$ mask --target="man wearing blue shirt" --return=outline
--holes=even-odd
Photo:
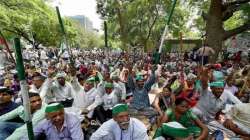
[[[10,112],[18,107],[19,105],[12,101],[12,96],[14,92],[6,87],[0,87],[0,116],[1,116]],[[21,123],[17,123],[21,120],[20,119],[19,117],[16,117],[9,120],[7,121],[9,122],[2,123],[0,120],[0,130],[4,130],[5,128],[5,132],[1,131],[0,138],[0,139],[4,139],[10,135],[16,128],[21,126],[23,124]]]
[[[6,87],[0,87],[0,116],[5,114],[13,110],[19,106],[19,105],[12,101],[11,98],[12,100],[13,91],[9,89]]]
[[[11,120],[18,117],[22,119],[24,122],[25,118],[24,106],[20,106],[15,109],[5,114],[0,116],[0,130],[1,134],[0,135],[0,139],[13,140],[20,140],[20,137],[27,133],[27,128],[25,124],[21,123],[8,122]],[[45,118],[45,112],[46,104],[42,104],[42,101],[38,93],[30,92],[29,93],[30,106],[32,118],[32,122],[34,126],[39,122]]]
[[[47,119],[44,120],[37,124],[34,128],[34,134],[36,138],[40,137],[42,135],[46,137],[46,140],[84,140],[84,135],[81,128],[80,120],[75,116],[74,115],[65,113],[64,110],[63,105],[59,103],[52,103],[47,106],[45,110],[46,116]]]

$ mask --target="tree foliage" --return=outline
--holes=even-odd
[[[74,46],[76,46],[82,48],[92,48],[97,47],[95,48],[100,48],[104,47],[104,39],[98,34],[94,32],[86,30],[82,27],[81,26],[79,22],[77,21],[72,21],[73,26],[78,29],[76,32],[77,35],[76,36],[73,40],[70,41],[73,42]]]
[[[206,35],[206,42],[209,46],[213,47],[216,51],[216,54],[213,60],[215,60],[221,50],[223,46],[223,42],[231,37],[241,33],[249,30],[250,28],[250,0],[189,0],[189,4],[193,9],[197,9],[199,15],[200,15],[198,19],[196,19],[197,23],[204,23],[206,24],[199,25],[201,31],[203,31]]]
[[[46,4],[44,0],[0,0],[0,29],[8,39],[13,39],[13,37],[18,36],[22,37],[27,42],[35,47],[37,47],[40,45],[51,47],[59,46],[63,39],[63,38],[55,9]],[[72,22],[71,19],[64,18],[64,23],[67,34],[67,37],[71,45],[76,43],[78,39],[82,37],[77,28]]]
[[[121,48],[126,48],[132,46],[141,46],[146,48],[151,47],[156,47],[158,44],[165,26],[167,18],[171,8],[171,0],[135,0],[137,1],[129,0],[97,0],[97,11],[108,24],[108,31],[110,39],[116,42],[122,42],[114,44],[121,44]],[[188,21],[189,13],[184,7],[180,6],[180,2],[178,2],[175,12],[173,16],[171,24],[169,28],[169,35],[172,37],[178,37],[180,31],[187,33],[189,31],[185,23]]]
[[[250,0],[224,0],[224,2],[220,0],[223,5],[224,5],[222,11],[223,9],[223,26],[225,30],[229,30],[234,29],[241,26],[245,23],[246,24],[248,24],[250,20],[250,6],[249,2]],[[211,6],[211,0],[190,0],[188,3],[189,7],[194,11],[198,11],[197,14],[198,15],[196,19],[195,17],[194,23],[196,28],[198,28],[198,30],[202,32],[202,31],[205,32],[206,22],[206,18],[208,15],[209,9]]]
[[[58,40],[60,40],[60,34],[57,21],[55,12],[52,8],[47,6],[42,0],[11,0],[7,1],[1,0],[0,2],[0,6],[3,11],[2,13],[1,11],[0,17],[4,17],[5,18],[0,18],[1,29],[12,36],[20,36],[22,37],[31,44],[36,47],[37,47],[41,44],[48,46],[55,46],[59,44]]]

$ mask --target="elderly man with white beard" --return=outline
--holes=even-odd
[[[101,125],[101,127],[91,136],[90,140],[149,140],[149,138],[147,134],[147,130],[145,125],[140,121],[139,120],[134,118],[130,118],[128,112],[128,106],[125,104],[117,104],[117,105],[113,107],[112,111],[113,119],[110,120]]]

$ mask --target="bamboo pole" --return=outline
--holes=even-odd
[[[66,32],[64,26],[63,21],[61,17],[60,11],[58,6],[56,6],[56,10],[58,18],[58,19],[61,29],[63,36],[67,49],[70,56],[70,60],[71,64],[74,64],[73,57],[72,59],[72,54],[68,41]]]
[[[104,21],[104,31],[105,39],[104,37],[105,41],[104,39],[105,43],[105,50],[104,48],[105,52],[105,58],[108,58],[109,55],[111,50],[109,49],[112,49],[108,47],[108,38],[107,27],[107,23],[108,22]]]
[[[172,17],[176,4],[177,0],[174,0],[171,11],[170,12],[167,22],[167,23],[164,30],[163,34],[161,38],[161,42],[159,48],[159,55],[162,51],[162,48],[165,40],[166,34],[168,30],[168,27],[170,23]]]
[[[32,118],[30,108],[30,103],[28,93],[28,85],[25,78],[25,70],[24,68],[22,55],[21,50],[21,46],[19,37],[14,39],[15,45],[16,63],[16,68],[18,72],[18,77],[20,81],[21,90],[22,100],[23,98],[23,103],[25,118],[24,118],[27,128],[28,132],[28,136],[29,140],[34,140],[34,136],[32,122]]]
[[[105,37],[105,48],[108,48],[108,38],[107,27],[107,23],[108,22],[104,21],[104,25]]]

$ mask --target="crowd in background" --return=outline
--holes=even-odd
[[[215,53],[212,48],[205,46],[185,53],[162,53],[159,63],[155,63],[154,52],[141,54],[129,53],[124,51],[84,50],[74,48],[69,51],[61,51],[57,49],[51,49],[43,48],[39,50],[33,49],[24,49],[22,54],[24,61],[27,82],[29,86],[29,98],[35,137],[39,139],[49,139],[53,140],[66,139],[117,140],[180,139],[197,139],[202,140],[213,138],[220,140],[225,138],[232,139],[250,139],[250,73],[249,56],[241,51],[233,54],[223,50],[220,58],[212,63],[212,57]],[[17,72],[14,64],[9,61],[8,53],[1,50],[0,58],[1,62],[0,79],[0,139],[27,139],[27,131],[24,121],[24,111]],[[94,130],[90,132],[89,128],[95,126]]]

